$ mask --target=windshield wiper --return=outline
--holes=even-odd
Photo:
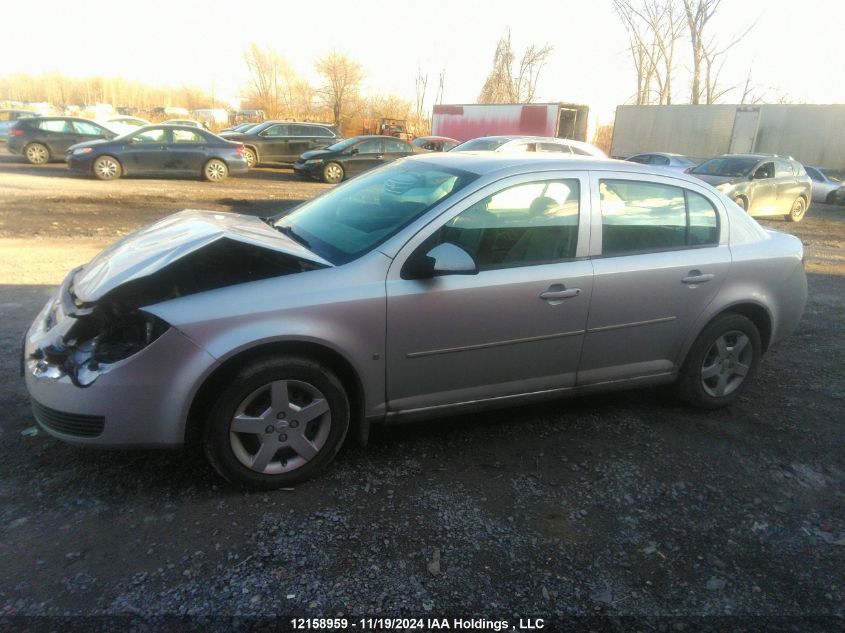
[[[275,228],[279,231],[288,236],[306,248],[310,248],[310,243],[303,237],[299,235],[289,226],[276,226]]]

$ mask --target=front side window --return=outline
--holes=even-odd
[[[562,153],[571,153],[569,146],[561,144],[555,143],[539,143],[539,151],[545,152]]]
[[[378,154],[382,153],[382,143],[381,139],[371,139],[362,142],[356,145],[354,149],[357,149],[359,154]]]
[[[131,142],[134,144],[146,144],[163,143],[167,142],[167,133],[165,129],[159,128],[155,128],[134,134],[131,138]]]
[[[774,178],[775,175],[774,164],[773,162],[764,163],[757,168],[754,173],[754,179],[767,179]]]
[[[261,133],[262,136],[271,137],[280,137],[289,136],[290,134],[289,125],[276,124],[278,125],[273,125],[268,128]]]
[[[747,175],[752,169],[757,162],[758,159],[752,157],[730,156],[725,156],[711,159],[699,165],[691,170],[691,174],[733,177],[738,177]]]
[[[609,256],[641,253],[717,244],[719,236],[717,212],[710,202],[700,194],[673,186],[641,181],[623,180],[600,180],[600,191],[602,222],[602,255]]]
[[[651,159],[650,155],[638,155],[636,156],[632,156],[625,160],[641,164],[649,164]]]
[[[670,164],[670,160],[666,157],[657,155],[654,155],[652,159],[651,164],[661,166],[666,166]]]
[[[448,242],[461,247],[472,256],[480,270],[486,270],[558,261],[574,258],[577,246],[580,200],[579,180],[574,179],[533,182],[513,186],[491,195],[476,203],[456,216],[440,229],[432,245]]]
[[[397,140],[385,139],[385,151],[388,153],[410,153],[411,151],[407,144],[401,141]]]
[[[74,121],[72,124],[77,133],[89,136],[104,136],[104,130],[98,126],[88,122],[82,121]]]

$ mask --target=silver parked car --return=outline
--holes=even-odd
[[[810,205],[812,189],[811,180],[803,166],[792,158],[768,154],[727,154],[708,160],[687,172],[714,186],[751,215],[767,216],[780,215],[794,222],[801,221]]]
[[[489,153],[450,153],[421,155],[391,163],[329,191],[282,217],[264,219],[227,213],[183,211],[129,235],[69,274],[36,318],[25,338],[23,364],[36,420],[52,435],[75,444],[111,446],[168,446],[200,442],[212,464],[227,480],[268,489],[301,481],[323,469],[338,451],[351,427],[362,442],[371,424],[531,402],[561,395],[674,382],[687,402],[709,409],[731,404],[747,387],[764,353],[794,329],[802,314],[807,294],[801,241],[789,235],[763,229],[729,199],[697,179],[625,162]]]
[[[678,154],[662,152],[651,152],[649,153],[643,153],[630,156],[624,160],[643,164],[650,165],[674,171],[688,172],[702,161]]]
[[[835,204],[838,197],[841,197],[840,192],[845,185],[841,179],[841,175],[837,178],[838,172],[834,170],[828,170],[818,167],[805,166],[808,175],[812,181],[812,201],[830,204]]]

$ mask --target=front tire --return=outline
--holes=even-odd
[[[730,405],[744,392],[756,371],[762,354],[762,344],[758,329],[750,319],[738,314],[726,314],[719,317],[706,327],[693,344],[681,369],[677,385],[680,396],[693,406],[706,409],[716,409]]]
[[[324,166],[322,175],[323,177],[323,181],[329,184],[336,184],[342,181],[344,177],[344,170],[342,166],[335,162],[330,162]]]
[[[793,204],[790,213],[785,217],[792,222],[800,222],[803,218],[805,214],[807,206],[804,198],[799,196]]]
[[[48,148],[44,145],[40,143],[30,143],[24,150],[24,156],[29,163],[33,165],[39,165],[46,164],[50,158],[50,153]]]
[[[211,408],[212,412],[204,430],[204,445],[207,458],[217,471],[230,482],[258,489],[274,489],[299,483],[313,477],[327,466],[341,448],[349,427],[349,403],[343,386],[332,371],[321,364],[302,357],[292,356],[259,360],[242,367]]]
[[[120,162],[112,156],[101,156],[95,160],[92,166],[92,170],[95,177],[100,180],[112,180],[120,178],[122,174],[122,168]]]
[[[203,177],[210,182],[222,182],[228,175],[228,167],[224,161],[217,159],[210,159],[205,165],[203,169]]]

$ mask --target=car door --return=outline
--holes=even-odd
[[[784,214],[789,213],[793,205],[801,192],[801,187],[799,187],[799,182],[791,161],[784,159],[775,159],[775,181],[777,196],[777,206],[779,211]]]
[[[83,136],[77,132],[70,120],[62,119],[46,119],[38,122],[39,134],[38,141],[47,145],[53,158],[58,158],[63,157],[69,147],[84,140]]]
[[[387,397],[390,410],[414,409],[547,390],[567,389],[574,386],[592,287],[592,264],[586,257],[588,229],[588,187],[585,173],[575,171],[524,175],[498,181],[469,196],[421,231],[400,251],[390,269],[387,282]],[[476,259],[478,274],[452,274],[423,279],[402,278],[407,261],[446,241],[461,247]]]
[[[183,129],[172,129],[171,134],[171,140],[166,151],[168,165],[166,169],[186,174],[200,174],[202,169],[209,157],[208,143],[205,137],[198,131]]]
[[[166,171],[173,167],[173,158],[168,148],[171,142],[170,129],[162,127],[157,128],[149,128],[125,138],[125,142],[121,149],[121,160],[128,173],[137,174],[148,174]]]
[[[595,274],[590,310],[578,379],[579,386],[656,375],[667,375],[676,370],[680,352],[691,325],[717,293],[730,269],[731,257],[721,207],[703,188],[667,177],[593,172],[591,176],[592,204],[593,209],[590,250]]]
[[[350,153],[343,163],[344,169],[347,175],[352,176],[362,173],[381,164],[383,160],[384,156],[383,140],[379,138],[364,139],[349,149]]]
[[[288,154],[285,162],[294,162],[301,154],[314,148],[315,146],[315,140],[313,126],[297,124],[292,124],[290,127],[291,134],[287,150]]]
[[[757,166],[752,172],[752,181],[750,189],[749,211],[753,213],[762,214],[770,214],[779,213],[779,209],[777,199],[777,188],[775,178],[775,169],[773,161],[765,161]]]
[[[259,134],[260,141],[259,146],[260,160],[271,162],[287,162],[290,153],[289,148],[291,130],[291,126],[287,124],[276,124],[268,127]]]

